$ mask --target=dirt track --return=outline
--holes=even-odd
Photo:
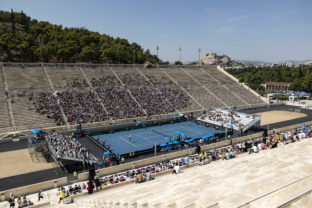
[[[44,158],[40,157],[40,154],[38,158],[34,157],[34,162],[32,159],[30,154],[29,153],[28,149],[22,149],[20,150],[1,152],[0,155],[0,165],[1,169],[0,174],[0,178],[3,178],[21,174],[47,169],[53,168],[53,163],[47,163]]]
[[[307,116],[306,114],[302,113],[293,112],[285,111],[266,111],[268,112],[257,113],[257,115],[261,115],[261,126],[264,125],[272,124],[274,123],[286,121],[290,120]]]

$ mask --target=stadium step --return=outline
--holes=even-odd
[[[304,196],[298,199],[297,199],[289,205],[286,205],[285,208],[299,208],[306,207],[308,205],[312,205],[312,195],[311,193],[309,194]]]
[[[196,103],[200,108],[197,110],[202,110],[206,108],[194,98],[183,86],[179,85],[179,84],[171,75],[161,68],[159,69],[173,82],[178,86]]]
[[[197,83],[198,83],[198,85],[202,86],[204,89],[205,90],[210,94],[219,102],[224,106],[222,107],[227,107],[226,103],[224,102],[210,90],[198,80],[192,75],[184,69],[182,67],[181,69],[183,72]]]
[[[5,100],[6,102],[5,104],[3,103],[2,108],[7,110],[4,115],[7,113],[8,113],[8,120],[10,124],[9,128],[10,127],[11,127],[15,128],[15,124],[11,102],[10,93],[9,96],[5,98],[3,97],[3,101]],[[4,67],[2,64],[1,71],[1,77],[3,84],[4,90],[7,92],[9,92],[9,88],[8,83],[6,72]]]
[[[292,199],[296,198],[300,196],[304,193],[312,190],[312,176],[308,176],[307,178],[302,179],[299,181],[282,188],[272,193],[258,199],[250,203],[249,203],[250,208],[263,207],[278,207],[282,205],[286,202]]]

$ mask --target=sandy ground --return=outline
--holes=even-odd
[[[38,158],[34,157],[34,162],[32,159],[29,153],[28,149],[20,149],[22,150],[9,151],[0,153],[0,165],[1,169],[0,174],[0,178],[3,178],[11,176],[18,175],[41,170],[53,168],[53,163],[47,163],[44,158]]]
[[[285,121],[299,118],[307,116],[306,114],[302,113],[293,112],[285,111],[269,111],[267,112],[257,113],[257,115],[261,115],[261,126],[264,125],[281,122]]]

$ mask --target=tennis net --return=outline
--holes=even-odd
[[[165,137],[171,137],[171,135],[164,133],[153,128],[151,128],[151,131],[161,135]]]

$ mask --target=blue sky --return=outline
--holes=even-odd
[[[159,55],[161,59],[170,61],[179,60],[178,48],[182,47],[182,61],[192,61],[198,59],[198,49],[201,48],[201,55],[211,52],[216,52],[220,54],[226,54],[235,59],[246,60],[279,61],[312,59],[312,0],[192,0],[87,0],[0,0],[0,9],[9,11],[12,7],[15,11],[23,11],[28,15],[34,18],[69,27],[84,27],[88,29],[116,37],[118,36],[140,44],[145,49],[149,49],[156,54],[156,46],[159,46]]]

